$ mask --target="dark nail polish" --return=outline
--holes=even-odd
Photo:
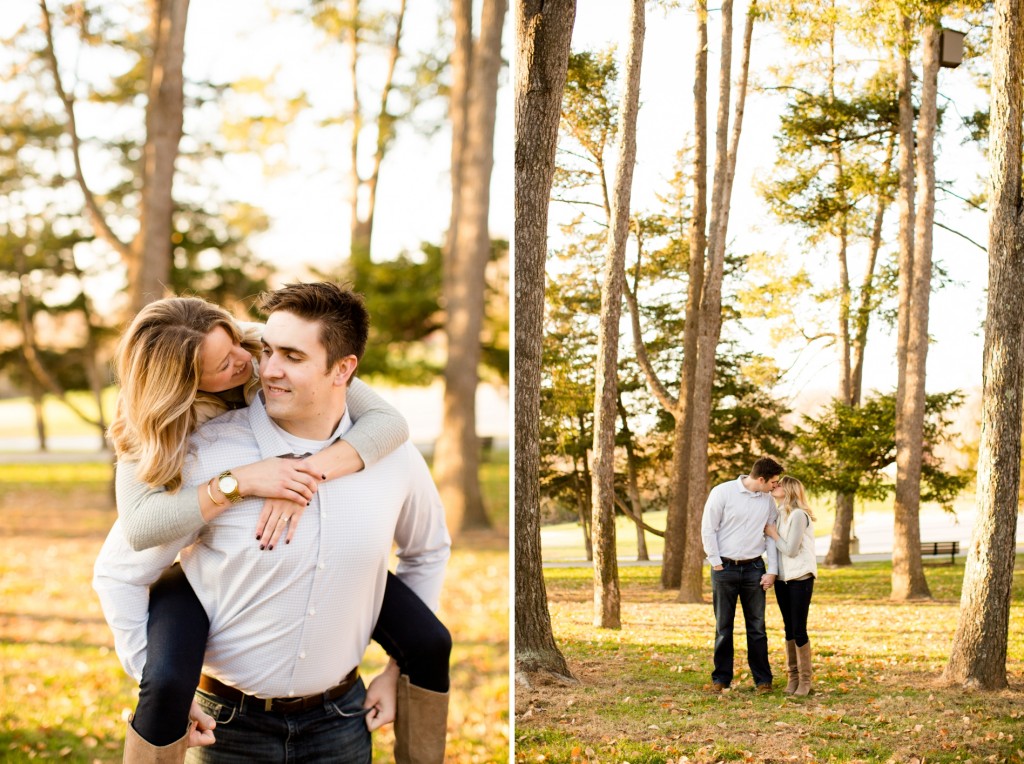
[[[328,479],[327,478],[326,474],[322,474],[322,479],[324,480]]]
[[[257,534],[259,535],[256,535],[256,540],[260,540],[261,538],[261,534]]]
[[[261,544],[260,546],[260,550],[264,550],[265,549],[265,545]]]
[[[272,551],[274,547],[275,546],[271,545],[269,546],[269,550],[271,550]]]
[[[290,544],[290,539],[287,539],[285,543],[288,544]]]

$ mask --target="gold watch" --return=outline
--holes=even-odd
[[[225,471],[218,476],[217,481],[217,485],[219,489],[232,504],[242,501],[244,497],[238,492],[239,484],[237,478],[229,471]]]

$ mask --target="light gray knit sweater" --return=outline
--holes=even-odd
[[[191,534],[205,524],[200,508],[197,492],[191,488],[184,488],[176,493],[170,493],[164,488],[152,488],[136,479],[137,461],[119,461],[116,470],[116,502],[122,529],[128,542],[136,551],[152,547]],[[342,438],[354,448],[367,466],[373,464],[405,442],[409,435],[407,422],[403,416],[362,381],[353,378],[347,392],[347,407],[354,424]]]

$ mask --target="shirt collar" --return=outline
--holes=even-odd
[[[257,394],[248,409],[251,427],[263,458],[276,457],[291,453],[294,449],[282,436],[280,431],[267,414],[262,394]],[[336,429],[327,442],[332,443],[340,438],[354,425],[346,407],[346,409]]]
[[[751,491],[745,487],[743,482],[747,475],[742,475],[737,478],[737,484],[740,492],[745,493],[749,495],[756,496],[762,496],[762,492]]]

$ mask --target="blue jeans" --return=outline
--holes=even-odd
[[[812,598],[815,578],[809,578],[787,582],[779,581],[775,582],[775,594],[784,623],[786,641],[795,640],[798,648],[808,643],[807,623],[810,603]]]
[[[240,702],[230,701],[200,690],[195,694],[199,705],[216,720],[215,736],[217,742],[210,746],[190,749],[186,758],[188,763],[229,764],[327,764],[370,764],[372,756],[371,738],[364,719],[368,709],[361,708],[367,692],[361,678],[347,694],[333,701],[325,700],[322,705],[301,713],[287,714],[265,711],[261,703],[244,700]]]
[[[734,675],[734,655],[733,636],[737,598],[742,606],[746,628],[748,662],[756,685],[771,684],[772,676],[769,660],[765,621],[765,593],[760,584],[761,577],[765,572],[765,562],[759,558],[751,562],[740,565],[725,563],[722,571],[711,569],[711,577],[716,627],[712,681],[729,687]]]

